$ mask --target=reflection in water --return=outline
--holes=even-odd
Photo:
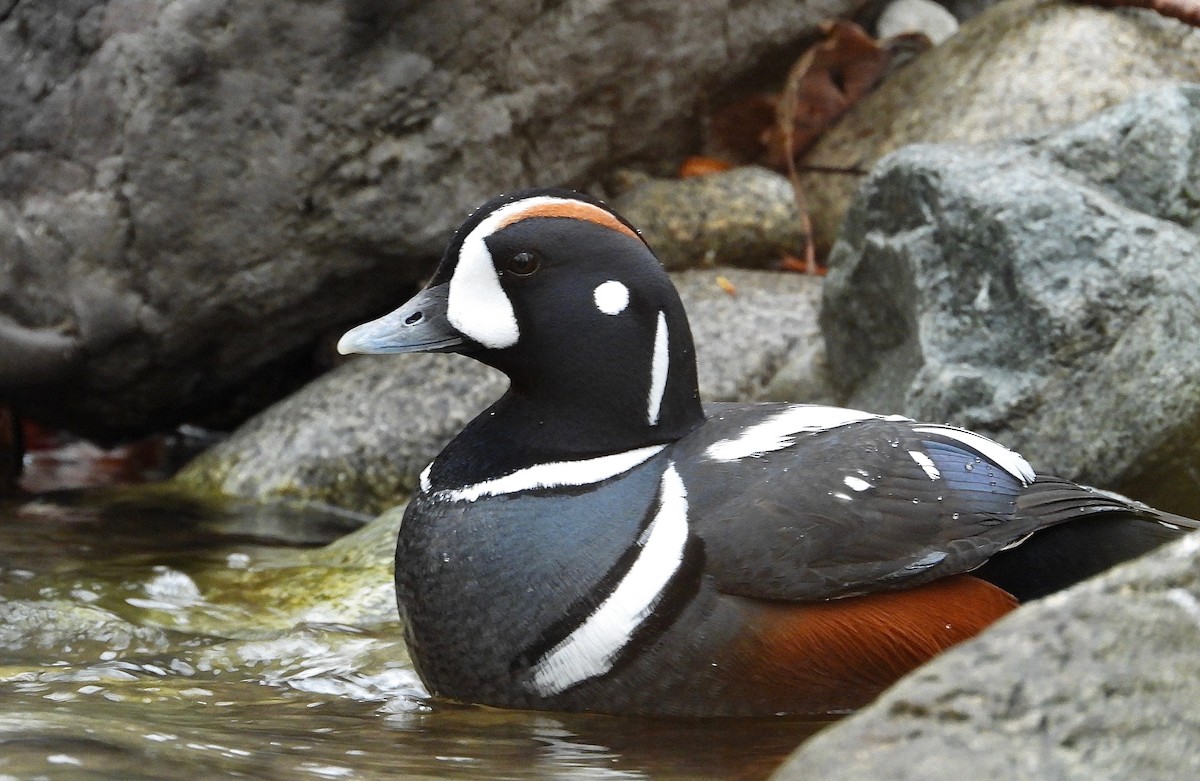
[[[169,529],[131,513],[43,502],[0,506],[0,777],[337,779],[448,778],[479,779],[763,779],[819,724],[778,719],[699,721],[641,719],[496,710],[429,701],[409,663],[390,607],[357,612],[337,606],[354,602],[338,590],[346,582],[375,602],[389,579],[386,567],[372,568],[355,559],[275,546],[245,534],[243,521],[195,512]]]

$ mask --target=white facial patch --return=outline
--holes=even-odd
[[[495,232],[526,217],[547,216],[562,216],[585,220],[617,231],[638,240],[637,234],[604,209],[576,199],[547,196],[532,196],[499,207],[472,229],[463,240],[449,285],[447,305],[447,318],[451,325],[468,337],[491,349],[502,349],[515,345],[519,339],[520,333],[514,310],[500,283],[500,278],[485,240]]]
[[[1000,467],[1025,485],[1031,484],[1036,478],[1035,472],[1029,463],[1019,454],[994,441],[964,429],[940,424],[925,424],[912,428],[915,433],[937,434],[959,442]]]
[[[540,658],[531,668],[533,688],[543,696],[552,696],[588,679],[608,673],[619,652],[629,643],[637,629],[653,611],[671,579],[681,566],[688,537],[688,506],[686,488],[672,463],[662,475],[658,510],[637,542],[641,552],[611,594],[566,638]]]
[[[613,280],[602,283],[594,289],[594,300],[597,307],[602,313],[609,315],[616,315],[622,313],[629,303],[629,290],[623,283]]]
[[[883,420],[901,422],[912,422],[906,417],[895,415],[885,416],[849,409],[820,405],[792,405],[762,422],[746,429],[739,436],[718,441],[705,450],[705,454],[709,459],[726,462],[784,449],[794,444],[796,435],[803,433],[815,433],[866,420]]]
[[[652,426],[657,425],[666,384],[669,365],[669,336],[665,314],[661,311],[658,315],[651,368],[647,416],[648,423]]]
[[[447,318],[452,326],[468,337],[491,349],[502,349],[515,345],[519,338],[519,329],[512,305],[500,284],[499,277],[485,239],[505,224],[516,214],[538,205],[569,202],[564,199],[539,196],[520,200],[500,207],[483,220],[464,238],[449,286],[447,306]]]
[[[456,501],[474,501],[480,497],[516,493],[525,491],[559,487],[589,485],[611,478],[645,462],[663,450],[666,445],[654,445],[598,457],[571,461],[541,463],[521,469],[507,475],[473,484],[458,489],[439,491],[436,497]]]

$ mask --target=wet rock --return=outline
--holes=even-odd
[[[209,567],[197,576],[197,588],[205,603],[185,613],[188,629],[243,640],[271,639],[305,626],[329,624],[369,630],[398,622],[393,577],[393,563],[396,538],[403,513],[402,505],[380,516],[362,528],[318,549],[288,549],[273,555],[248,556],[225,567]],[[142,615],[140,622],[155,622],[154,615]],[[219,610],[203,609],[209,605],[221,606]],[[159,618],[175,620],[177,616]]]
[[[533,184],[585,183],[600,169],[641,154],[657,159],[681,152],[695,136],[698,101],[755,65],[763,52],[787,46],[825,17],[851,9],[858,0],[712,0],[684,5],[663,0],[489,3],[449,2],[196,0],[184,3],[73,0],[56,3],[6,3],[0,18],[0,361],[0,396],[18,403],[18,413],[103,439],[165,429],[183,420],[235,423],[313,375],[312,347],[322,333],[374,315],[426,272],[465,212],[500,191]]]
[[[908,676],[861,713],[819,735],[798,750],[772,779],[957,781],[964,778],[1140,779],[1169,781],[1200,776],[1200,654],[1200,535],[1194,534],[1168,548],[1061,593],[1023,607],[975,639],[952,650]]]
[[[73,600],[61,599],[19,600],[0,600],[0,645],[9,660],[43,661],[48,657],[85,653],[90,650],[96,654],[109,650],[112,659],[128,654],[150,653],[161,650],[168,645],[168,635],[156,628],[136,625],[107,610]]]
[[[199,456],[176,479],[192,489],[257,499],[299,499],[377,513],[398,503],[416,489],[419,472],[469,420],[502,394],[508,383],[501,374],[459,356],[406,355],[354,359],[247,423],[228,440]],[[794,398],[813,402],[832,397],[824,370],[816,310],[822,284],[818,278],[801,275],[722,269],[685,272],[674,276],[688,311],[698,350],[702,396],[710,400]],[[716,283],[717,274],[725,276],[736,292],[732,296]]]
[[[449,438],[505,390],[506,382],[500,373],[469,360],[427,355],[414,355],[350,361],[244,424],[229,439],[200,455],[182,470],[175,480],[204,491],[260,499],[296,499],[379,513],[416,489],[418,475]]]
[[[1078,3],[1041,0],[1006,0],[974,18],[942,45],[918,58],[857,105],[813,147],[804,163],[865,171],[884,155],[910,143],[951,141],[975,143],[1046,131],[1075,122],[1141,93],[1175,82],[1200,82],[1200,31],[1148,11],[1115,11]],[[822,248],[831,247],[861,175],[812,173],[803,176],[816,242]]]
[[[1200,211],[1194,183],[1200,180],[1200,87],[1184,86],[1149,93],[1074,127],[1026,143],[992,147],[913,146],[883,160],[861,189],[831,258],[823,317],[831,370],[852,405],[954,423],[988,434],[1024,453],[1042,471],[1125,492],[1151,504],[1190,516],[1200,512],[1200,363]]]
[[[802,255],[805,241],[792,187],[786,178],[766,169],[749,166],[711,175],[669,180],[649,180],[636,185],[613,201],[612,206],[636,226],[668,270],[717,266],[768,267],[778,263],[785,254]]]

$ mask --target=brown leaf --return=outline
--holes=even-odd
[[[715,157],[699,156],[691,156],[684,160],[679,169],[678,174],[679,178],[690,178],[728,171],[734,167],[732,163]]]
[[[773,96],[764,94],[755,94],[729,104],[714,112],[709,122],[709,141],[712,148],[742,163],[757,163],[762,161],[765,149],[763,139],[775,123],[777,99]]]
[[[809,49],[792,67],[777,105],[776,122],[767,139],[768,161],[777,167],[784,167],[788,158],[793,158],[809,146],[851,106],[869,92],[886,72],[890,58],[890,51],[870,37],[862,28],[851,22],[837,20],[821,25],[826,38]]]

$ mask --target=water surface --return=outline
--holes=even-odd
[[[225,508],[220,512],[153,490],[71,492],[0,502],[0,778],[172,778],[335,779],[416,778],[511,779],[764,779],[819,724],[785,719],[679,721],[508,711],[441,702],[428,699],[409,662],[390,605],[387,567],[316,546],[346,532],[347,518],[274,508]],[[357,611],[345,607],[365,592],[369,606]]]

